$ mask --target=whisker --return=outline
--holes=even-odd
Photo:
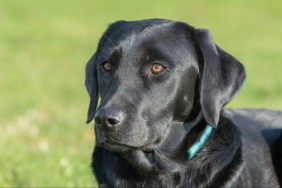
[[[101,48],[99,49],[98,50],[98,51],[102,51],[103,52],[108,53],[110,52],[102,48]]]
[[[106,38],[112,45],[114,48],[118,48],[117,47],[109,37],[105,35],[101,36],[105,38]]]
[[[97,49],[97,51],[101,51],[102,52],[106,55],[108,55],[110,52],[105,49],[101,48],[99,49]]]

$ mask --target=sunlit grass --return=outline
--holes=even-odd
[[[234,107],[252,107],[282,109],[282,66],[281,23],[282,13],[281,9],[282,1],[275,0],[249,1],[222,1],[224,0],[206,2],[177,0],[172,2],[167,0],[146,1],[129,1],[125,0],[115,1],[84,1],[66,0],[54,1],[20,0],[16,1],[0,0],[0,90],[1,94],[0,107],[0,187],[37,186],[70,186],[90,187],[96,185],[90,167],[91,156],[94,144],[93,126],[84,125],[88,103],[88,98],[84,85],[84,68],[85,64],[94,52],[99,38],[109,23],[122,19],[129,20],[158,17],[180,20],[191,24],[197,27],[209,28],[218,44],[239,59],[245,66],[247,70],[247,80],[242,90],[229,106]]]

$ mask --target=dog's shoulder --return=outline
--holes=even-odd
[[[279,143],[279,139],[281,139],[282,127],[282,112],[277,111],[273,110],[261,109],[227,109],[222,113],[226,116],[230,118],[239,129],[241,133],[242,146],[242,155],[245,162],[245,168],[249,173],[253,174],[252,179],[259,180],[260,184],[259,186],[269,186],[269,182],[273,182],[272,187],[276,187],[276,174],[273,172],[280,170],[277,163],[279,162],[278,155]],[[260,171],[255,170],[260,168],[262,168],[265,170],[258,172]]]
[[[243,109],[225,109],[224,112],[226,114],[235,122],[239,124],[244,124],[254,125],[262,129],[270,128],[275,129],[282,129],[282,112],[280,111],[265,109],[255,109],[249,108]]]
[[[242,133],[246,135],[250,139],[255,139],[257,142],[259,137],[265,139],[271,147],[277,141],[282,131],[282,112],[280,111],[271,110],[265,109],[226,109],[225,111],[224,109],[224,114],[230,118],[239,128]]]

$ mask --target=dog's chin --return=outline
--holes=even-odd
[[[115,142],[111,142],[107,141],[108,142],[97,143],[96,141],[97,146],[101,147],[109,151],[118,153],[127,160],[127,162],[137,169],[140,173],[144,173],[155,172],[157,169],[154,157],[155,149],[155,145],[147,146],[149,145],[142,146],[136,147],[138,146],[132,146]]]
[[[98,145],[109,151],[118,153],[123,157],[124,157],[129,164],[136,169],[141,174],[147,175],[152,174],[152,175],[157,173],[164,172],[178,173],[181,169],[180,169],[179,165],[172,161],[167,157],[157,148],[156,147],[155,149],[156,145],[137,147],[131,146],[125,144],[110,142],[105,142],[98,144]]]

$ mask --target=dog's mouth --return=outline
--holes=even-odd
[[[105,149],[109,151],[118,153],[127,160],[128,164],[129,163],[141,173],[145,174],[159,172],[161,171],[166,172],[173,172],[171,173],[179,172],[180,168],[176,163],[172,162],[168,158],[160,149],[159,147],[161,143],[162,138],[157,136],[151,141],[141,145],[137,146],[131,145],[114,140],[111,138],[105,136],[105,135],[101,136],[98,134],[96,138],[96,145]],[[165,132],[167,132],[167,128]]]
[[[117,152],[121,153],[130,152],[128,151],[133,150],[136,149],[134,150],[138,149],[135,147],[124,144],[123,144],[116,142],[107,141],[107,142],[100,143],[99,145],[108,150],[113,152]]]
[[[146,153],[152,152],[155,148],[155,146],[146,145],[142,146],[133,146],[117,142],[109,141],[104,141],[106,142],[98,143],[97,144],[97,145],[106,149],[113,152],[124,153],[135,151],[142,151]]]

